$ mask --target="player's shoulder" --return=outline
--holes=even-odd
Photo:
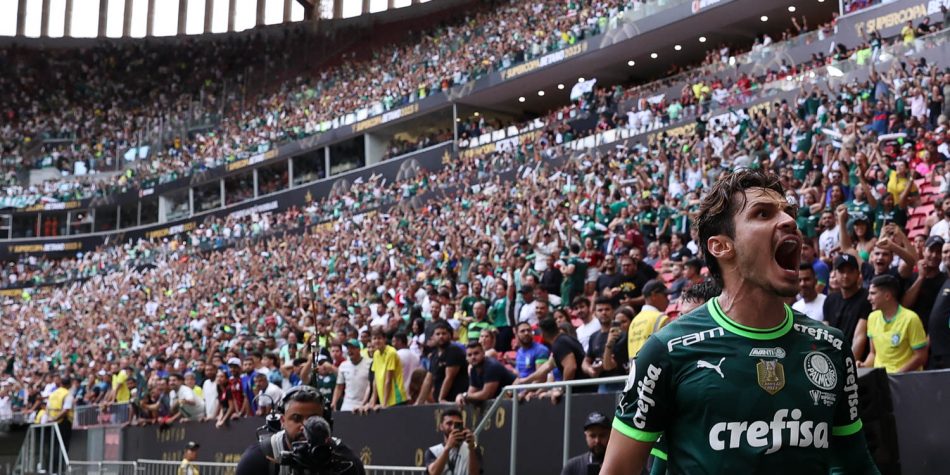
[[[673,320],[655,333],[653,336],[664,344],[668,344],[672,341],[686,337],[694,334],[711,331],[723,330],[713,318],[706,305],[702,305]]]
[[[796,310],[792,310],[793,325],[791,331],[803,338],[815,340],[816,345],[824,343],[829,345],[836,350],[842,350],[847,347],[846,340],[842,331],[837,328],[811,318]]]

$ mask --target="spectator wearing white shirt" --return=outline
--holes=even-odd
[[[218,388],[215,380],[219,371],[214,364],[209,363],[205,365],[204,371],[205,379],[202,385],[202,396],[204,400],[205,412],[205,417],[209,419],[213,418],[217,411],[219,403],[218,400]]]
[[[826,259],[830,259],[833,251],[840,246],[840,237],[837,222],[831,211],[826,211],[821,214],[820,223],[824,230],[819,237],[819,248],[822,258]]]
[[[824,322],[823,307],[826,297],[825,295],[817,292],[817,278],[814,269],[810,263],[801,263],[799,272],[800,292],[801,298],[792,305],[793,309],[800,312],[817,321]]]
[[[402,364],[406,394],[409,394],[409,388],[411,381],[411,376],[414,371],[421,367],[421,359],[408,347],[408,336],[402,332],[397,332],[392,339],[392,345],[397,351],[398,356]]]
[[[283,391],[276,385],[270,382],[267,376],[261,373],[257,373],[254,377],[254,394],[256,399],[257,415],[266,415],[270,413],[272,408],[279,404],[283,396]]]
[[[331,405],[336,408],[342,399],[340,411],[351,412],[364,405],[369,398],[370,380],[370,369],[373,361],[369,358],[362,356],[359,343],[356,339],[347,341],[346,348],[348,358],[339,367],[336,384]]]
[[[170,402],[172,406],[172,411],[177,413],[173,416],[175,420],[180,417],[183,420],[201,420],[205,415],[204,399],[196,396],[194,392],[191,388],[184,384],[184,379],[182,375],[178,373],[174,373],[169,376],[169,386],[171,390],[170,397]]]
[[[585,354],[588,350],[590,337],[602,328],[599,320],[593,317],[590,311],[590,301],[586,297],[578,296],[572,302],[572,308],[577,318],[581,320],[582,324],[576,328],[577,339],[581,344],[584,350]]]

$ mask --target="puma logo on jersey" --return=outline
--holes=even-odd
[[[802,412],[798,409],[778,409],[771,421],[755,421],[721,422],[714,425],[709,433],[709,445],[714,450],[719,451],[739,448],[743,440],[751,447],[756,448],[768,447],[765,453],[770,454],[779,451],[783,446],[798,447],[828,448],[829,427],[827,422],[817,422],[805,420],[801,420]]]
[[[697,367],[700,368],[711,369],[718,373],[723,380],[725,378],[723,373],[721,369],[721,366],[725,358],[726,357],[722,357],[717,365],[713,365],[713,364],[703,360],[697,360]]]

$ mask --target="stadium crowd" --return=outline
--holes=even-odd
[[[809,66],[791,65],[786,73],[713,84],[691,82],[682,96],[651,104],[646,93],[597,88],[517,148],[488,154],[462,154],[439,171],[425,171],[388,184],[375,177],[298,210],[209,221],[192,232],[157,241],[139,241],[57,261],[33,258],[4,268],[4,283],[28,280],[63,284],[3,304],[0,340],[5,363],[0,391],[0,418],[17,413],[35,420],[66,418],[63,405],[96,407],[94,421],[77,412],[79,425],[115,422],[171,424],[179,420],[210,420],[221,426],[234,418],[267,412],[284,389],[309,381],[343,410],[366,411],[398,405],[436,402],[473,403],[493,398],[502,386],[515,382],[587,378],[621,374],[643,340],[681,310],[715,294],[715,284],[702,278],[702,257],[689,223],[704,190],[728,169],[759,168],[779,173],[804,237],[801,297],[789,305],[846,333],[861,364],[899,371],[947,367],[950,356],[950,215],[947,118],[950,72],[911,56],[884,61],[870,43]],[[870,65],[866,80],[804,82],[796,99],[710,119],[716,89],[725,89],[729,98],[826,63],[844,61]],[[694,116],[694,133],[657,136],[651,144],[619,142],[610,150],[575,152],[567,147],[572,140],[617,127],[646,130]],[[571,130],[569,119],[576,113],[592,113],[602,118],[591,131]],[[877,345],[886,322],[901,321],[899,345]],[[44,401],[60,387],[69,388],[69,398],[48,414]],[[939,196],[923,221],[916,212],[927,195]],[[522,398],[560,397],[554,392],[522,392]]]
[[[32,202],[41,199],[65,201],[104,195],[136,185],[144,188],[265,151],[284,141],[298,139],[350,121],[391,110],[533,58],[568,47],[585,38],[605,31],[626,15],[645,8],[646,1],[630,0],[567,2],[548,0],[529,3],[511,2],[478,9],[456,23],[420,33],[410,40],[373,50],[370,60],[345,61],[320,71],[315,79],[303,74],[249,97],[241,96],[240,82],[257,57],[242,55],[248,48],[269,45],[265,55],[270,62],[287,65],[294,37],[268,43],[242,37],[210,44],[215,54],[209,54],[203,42],[185,51],[198,61],[184,61],[161,49],[143,51],[141,46],[95,48],[83,54],[83,83],[53,91],[43,88],[43,78],[64,74],[56,66],[72,58],[73,52],[32,57],[29,62],[0,57],[0,97],[5,97],[0,139],[6,196]],[[52,180],[39,186],[23,187],[14,185],[17,169],[54,165],[64,173],[113,170],[131,147],[136,155],[140,146],[152,144],[139,138],[163,131],[171,124],[190,124],[215,112],[220,113],[215,127],[186,135],[184,128],[172,129],[181,133],[162,134],[147,158],[135,160],[119,174],[100,179]],[[126,89],[114,91],[117,75],[132,75],[139,78]],[[33,143],[43,141],[38,164],[26,159]],[[242,106],[223,110],[213,108],[221,101]],[[171,77],[190,81],[164,81]],[[66,141],[44,141],[64,137]]]

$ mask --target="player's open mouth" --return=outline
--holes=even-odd
[[[775,252],[775,262],[784,270],[789,271],[798,272],[801,259],[801,240],[794,238],[785,238],[779,244]]]

